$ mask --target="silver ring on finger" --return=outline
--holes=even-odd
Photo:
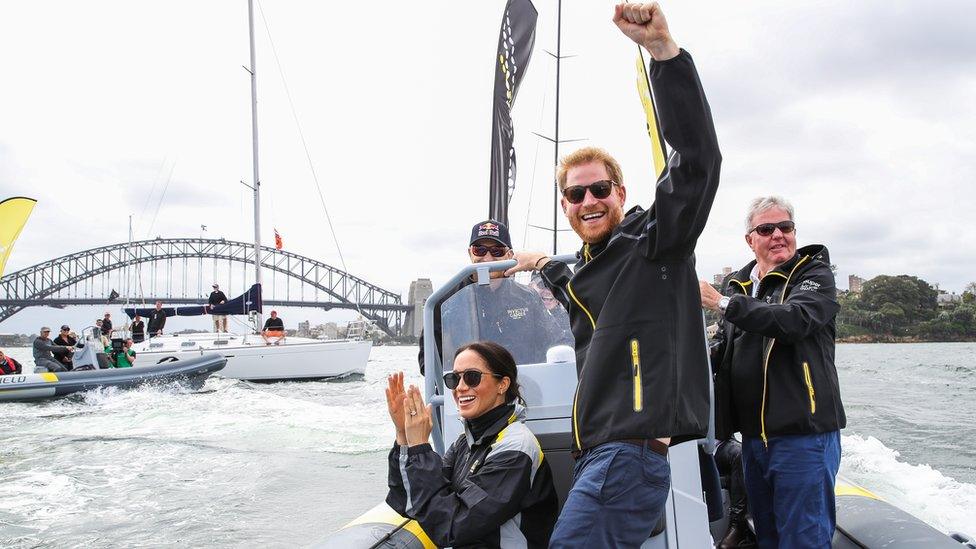
[[[417,411],[415,410],[411,410],[410,413],[411,416],[415,416],[417,415]]]

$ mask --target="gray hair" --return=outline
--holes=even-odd
[[[745,228],[747,233],[753,229],[752,220],[756,215],[774,208],[778,208],[787,212],[790,220],[794,220],[794,208],[790,203],[780,196],[767,196],[757,198],[752,201],[748,210],[745,220]]]

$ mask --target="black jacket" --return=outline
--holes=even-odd
[[[830,268],[827,249],[820,245],[811,245],[800,249],[795,257],[770,271],[762,278],[756,299],[752,297],[750,274],[756,262],[751,262],[727,280],[722,292],[731,297],[713,348],[713,355],[719,364],[716,375],[717,437],[722,438],[735,432],[765,439],[771,436],[828,432],[844,428],[846,421],[834,360],[835,317],[839,310],[834,275]]]
[[[476,438],[470,422],[465,421],[465,432],[447,451],[442,459],[428,444],[411,447],[394,445],[389,457],[389,492],[386,499],[388,505],[403,516],[415,519],[434,544],[440,547],[547,547],[558,513],[558,503],[550,469],[536,438],[522,422],[522,410],[506,404],[475,420],[487,420],[487,424]]]
[[[109,336],[111,334],[113,327],[112,321],[109,319],[103,319],[101,327],[101,331],[102,335]]]
[[[154,309],[148,314],[148,328],[150,336],[158,335],[164,328],[166,321],[166,312],[162,309],[158,310]]]
[[[137,321],[133,321],[130,327],[132,335],[134,342],[140,342],[144,340],[145,332],[145,326],[144,321],[141,320]]]
[[[212,306],[224,303],[227,301],[226,295],[220,290],[215,290],[209,295],[208,304]]]
[[[709,417],[709,375],[694,254],[695,244],[704,227],[718,184],[721,158],[709,108],[690,55],[684,51],[678,56],[665,62],[651,62],[650,72],[664,137],[674,150],[667,168],[656,184],[654,205],[647,211],[634,207],[605,242],[584,246],[574,274],[564,264],[549,262],[542,270],[543,279],[569,310],[575,342],[579,383],[573,407],[573,425],[575,445],[581,450],[614,440],[672,437],[675,443],[706,435]]]
[[[71,353],[66,348],[65,349],[52,351],[55,359],[70,369],[73,363],[73,358]],[[54,344],[61,345],[68,347],[73,347],[77,344],[77,340],[69,335],[70,336],[63,336],[60,334],[52,340]]]

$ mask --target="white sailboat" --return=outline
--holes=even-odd
[[[346,340],[324,340],[296,337],[289,337],[274,345],[267,345],[259,334],[204,333],[172,335],[161,335],[134,345],[140,365],[148,365],[216,352],[227,358],[226,367],[220,372],[220,376],[238,379],[261,381],[317,380],[364,374],[372,343],[362,326],[363,321],[353,321],[350,325]],[[250,73],[251,91],[253,188],[254,204],[254,263],[256,287],[261,285],[260,186],[258,155],[257,96],[253,0],[249,0]],[[250,312],[256,330],[263,325],[259,306],[257,311]]]

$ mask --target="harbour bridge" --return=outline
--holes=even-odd
[[[186,238],[158,238],[97,247],[56,258],[0,277],[0,322],[29,306],[52,306],[154,303],[157,299],[166,304],[197,304],[205,302],[211,280],[220,280],[221,289],[231,298],[247,289],[249,273],[253,284],[254,244],[222,239]],[[403,315],[413,306],[401,303],[401,296],[320,261],[271,247],[261,246],[263,301],[264,306],[279,306],[358,310],[387,334],[398,335],[403,324]]]

